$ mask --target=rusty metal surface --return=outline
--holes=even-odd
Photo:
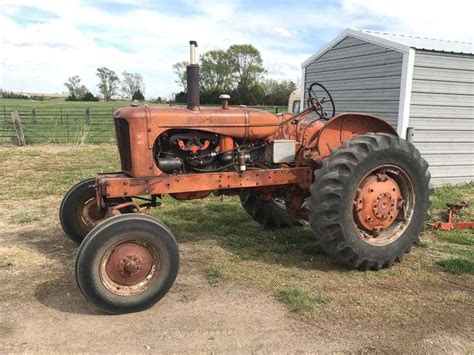
[[[99,275],[103,285],[111,292],[117,295],[124,296],[129,296],[141,293],[147,290],[159,277],[163,266],[159,250],[148,241],[137,236],[130,235],[129,237],[108,248],[104,253],[99,264]]]
[[[114,282],[121,285],[131,286],[143,280],[148,274],[150,272],[153,261],[151,253],[143,246],[131,242],[121,244],[114,249],[109,258],[106,264],[106,271],[109,278]]]
[[[265,111],[248,108],[204,108],[194,111],[183,108],[166,107],[166,108],[127,107],[117,110],[114,115],[116,119],[123,118],[129,123],[130,130],[131,170],[124,170],[129,175],[137,177],[142,176],[159,175],[163,173],[154,163],[153,154],[153,146],[158,136],[170,129],[197,129],[230,137],[251,140],[264,139],[274,134],[278,129],[282,118]]]
[[[101,209],[97,202],[99,200],[95,197],[86,201],[77,211],[77,219],[79,223],[84,230],[91,230],[95,226],[104,220],[106,216],[105,210]]]
[[[375,116],[359,113],[345,113],[334,117],[322,128],[315,143],[315,145],[321,157],[326,157],[331,155],[332,151],[340,147],[344,141],[350,140],[355,136],[365,134],[369,132],[382,132],[397,135],[396,131],[385,121]]]
[[[123,174],[107,175],[99,175],[97,182],[99,192],[101,196],[108,198],[147,195],[157,195],[177,193],[187,193],[203,191],[208,191],[286,185],[297,185],[304,189],[308,189],[312,181],[312,168],[303,167],[301,168],[267,169],[249,170],[241,173],[235,172],[221,172],[217,173],[170,175],[164,174],[160,176],[141,178],[137,178],[129,177]]]
[[[396,218],[402,205],[403,200],[401,196],[400,189],[396,181],[384,174],[370,175],[360,186],[356,194],[354,201],[354,210],[357,223],[368,231],[374,232],[378,234],[383,230],[392,225]]]

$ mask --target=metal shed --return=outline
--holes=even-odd
[[[472,43],[450,41],[363,30],[348,29],[302,64],[302,103],[307,101],[307,88],[315,81],[322,83],[333,95],[337,112],[356,111],[372,113],[385,119],[396,128],[399,135],[406,138],[408,127],[414,128],[413,141],[430,165],[434,185],[463,183],[474,181],[474,47]]]

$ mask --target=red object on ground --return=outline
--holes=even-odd
[[[468,207],[468,204],[464,202],[458,204],[454,203],[447,203],[448,211],[448,217],[447,222],[439,222],[431,224],[435,228],[448,231],[454,229],[465,229],[474,228],[474,221],[457,222],[453,222],[453,216],[459,213],[462,208]]]

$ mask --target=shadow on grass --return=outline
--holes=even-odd
[[[231,252],[243,260],[259,260],[271,264],[327,271],[333,270],[345,272],[349,269],[336,263],[323,251],[309,227],[299,227],[271,230],[265,229],[254,221],[242,208],[237,198],[227,198],[223,202],[215,198],[202,201],[190,201],[182,203],[165,199],[163,207],[154,211],[152,215],[167,224],[175,234],[179,242],[188,243],[198,243],[204,240],[213,240],[221,247]]]
[[[276,230],[266,230],[255,222],[245,212],[235,198],[222,201],[215,199],[179,203],[170,199],[165,200],[162,208],[154,210],[152,215],[161,220],[172,229],[180,243],[202,243],[208,240],[213,240],[221,247],[231,252],[242,260],[258,260],[268,264],[276,264],[284,266],[325,271],[348,272],[347,268],[336,263],[322,250],[310,229],[301,227]],[[29,246],[50,259],[56,260],[63,268],[56,277],[41,284],[35,289],[35,298],[44,305],[62,312],[93,315],[104,314],[87,302],[76,285],[74,273],[74,261],[78,246],[67,238],[59,227],[41,231],[31,230],[23,233],[19,236]]]
[[[74,261],[78,246],[67,238],[60,229],[40,231],[33,230],[21,233],[20,238],[25,244],[43,255],[49,259],[57,261],[60,266],[59,272],[55,267],[37,271],[45,274],[49,273],[54,277],[40,284],[35,288],[34,297],[42,304],[50,308],[63,312],[76,314],[93,315],[105,314],[88,303],[81,293],[76,284],[74,272]]]

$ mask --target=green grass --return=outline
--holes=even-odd
[[[24,212],[26,213],[21,213],[13,216],[12,218],[11,216],[10,222],[14,223],[23,224],[27,224],[41,220],[41,214],[40,214],[33,212]]]
[[[472,230],[467,229],[463,230],[441,231],[436,232],[438,239],[444,241],[455,244],[472,246],[474,243],[474,234]]]
[[[438,264],[443,267],[444,270],[450,273],[455,274],[474,274],[474,263],[473,261],[461,258],[451,258],[453,259],[449,259],[441,261]]]
[[[327,302],[325,298],[319,295],[315,295],[308,292],[300,288],[296,287],[286,287],[279,291],[279,299],[290,306],[291,311],[298,313],[303,313],[312,311],[317,305],[323,304]]]
[[[115,110],[121,107],[128,106],[131,101],[87,102],[80,102],[66,101],[61,98],[46,100],[12,99],[0,98],[0,144],[16,144],[16,137],[14,128],[11,121],[11,112],[18,111],[21,119],[27,144],[50,143],[70,143],[74,144],[93,143],[105,143],[114,141],[115,134],[112,117]],[[275,113],[275,106],[261,106],[258,108]],[[86,108],[90,108],[89,122],[86,121]],[[286,113],[286,107],[279,106],[277,111]],[[148,101],[149,106],[157,105]],[[35,107],[35,120],[32,112]]]
[[[218,265],[215,265],[206,270],[206,278],[208,282],[211,286],[216,286],[222,277],[223,275],[223,271],[222,266]]]
[[[421,248],[414,248],[404,261],[390,269],[377,272],[352,271],[338,264],[322,250],[310,228],[299,227],[280,230],[266,230],[252,220],[241,206],[238,196],[226,196],[221,199],[211,196],[205,199],[185,201],[177,201],[168,196],[163,199],[161,208],[151,209],[151,215],[162,221],[172,230],[183,249],[183,264],[185,268],[198,271],[211,286],[219,285],[225,278],[226,284],[237,283],[246,287],[255,287],[275,295],[296,312],[310,312],[314,309],[324,311],[338,304],[345,308],[347,298],[353,298],[365,304],[371,304],[373,297],[380,292],[384,306],[373,306],[382,313],[393,308],[390,300],[395,297],[382,291],[390,284],[408,284],[422,294],[421,287],[427,283],[437,282],[439,274],[452,267],[451,262],[441,267],[437,264],[440,260],[464,260],[462,265],[472,265],[474,258],[471,231],[441,232],[428,227],[422,238]],[[50,145],[23,147],[0,147],[0,158],[2,165],[0,176],[0,200],[6,211],[4,224],[11,224],[23,231],[30,230],[26,235],[35,235],[38,227],[46,236],[52,233],[61,234],[57,219],[57,209],[62,197],[73,184],[80,180],[95,176],[97,172],[115,171],[120,168],[116,145],[110,144],[76,146]],[[473,184],[443,188],[435,194],[439,207],[456,196],[473,204]],[[433,221],[443,214],[444,208],[431,210]],[[330,307],[316,307],[330,299]],[[472,212],[470,207],[465,213],[469,216]]]
[[[429,222],[432,223],[446,220],[447,216],[447,203],[458,203],[463,201],[468,203],[469,207],[461,210],[461,214],[455,216],[455,221],[464,221],[474,220],[474,183],[454,186],[444,186],[436,188],[433,197],[433,202],[430,211],[431,217]],[[470,262],[474,262],[474,252],[472,247],[474,244],[474,233],[472,229],[444,231],[429,227],[426,232],[435,236],[437,243],[427,243],[426,249],[440,253],[448,254],[455,258],[464,258]]]

